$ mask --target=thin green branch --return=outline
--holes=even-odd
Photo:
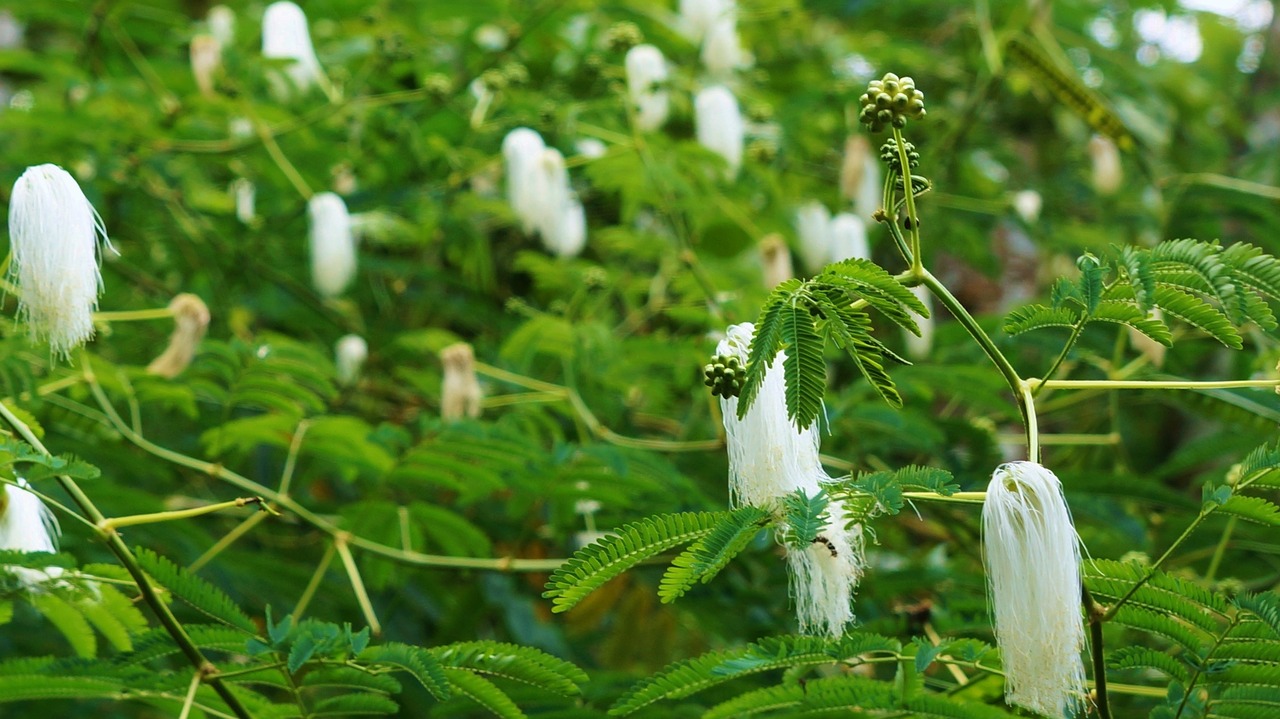
[[[182,520],[222,511],[226,509],[240,508],[252,504],[258,504],[264,512],[276,513],[264,504],[262,497],[236,498],[238,499],[187,509],[125,516],[105,519],[98,523],[98,527],[105,532],[110,532],[123,527]]]
[[[1073,390],[1094,389],[1110,390],[1127,389],[1159,389],[1192,390],[1258,388],[1280,388],[1280,379],[1249,380],[1205,381],[1162,380],[1044,380],[1037,378],[1027,378],[1026,383],[1034,387],[1054,389],[1069,389]]]

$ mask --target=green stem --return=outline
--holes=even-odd
[[[1102,389],[1106,390],[1125,389],[1167,389],[1190,390],[1257,388],[1273,388],[1280,387],[1280,379],[1212,381],[1123,380],[1044,380],[1037,378],[1028,378],[1027,384],[1041,388],[1058,389]]]
[[[893,127],[892,131],[896,142],[901,166],[901,174],[908,217],[911,224],[911,237],[910,246],[912,270],[918,272],[923,271],[920,244],[919,217],[915,208],[913,187],[908,155],[905,146],[905,141],[900,128]]]
[[[96,312],[91,316],[95,322],[102,322],[106,323],[115,322],[142,321],[161,319],[168,319],[174,317],[174,312],[169,307],[139,310]]]
[[[1144,585],[1153,577],[1159,568],[1208,516],[1211,512],[1202,511],[1173,543],[1147,570],[1143,577],[1139,580],[1113,605],[1107,610],[1101,620],[1105,622],[1113,619],[1123,605]]]
[[[143,600],[153,611],[162,625],[198,673],[207,674],[207,681],[235,715],[241,719],[252,719],[252,715],[226,685],[217,678],[216,669],[195,644],[164,601],[159,597],[149,579],[128,547],[115,531],[99,530],[99,536],[103,538],[108,547],[130,574],[138,588]],[[71,477],[59,475],[56,480],[90,521],[100,527],[107,519]],[[0,401],[0,414],[26,442],[42,454],[53,456],[27,425],[15,415],[4,402]]]
[[[1026,431],[1028,451],[1028,461],[1038,463],[1040,462],[1039,436],[1038,429],[1038,419],[1035,406],[1034,393],[1026,382],[1020,384],[1023,413]]]
[[[104,519],[98,525],[100,529],[109,532],[122,527],[165,522],[192,518],[229,509],[244,507],[250,504],[259,504],[266,508],[261,497],[239,498],[233,500],[194,508],[135,515]]]
[[[1227,522],[1222,535],[1215,549],[1205,576],[1205,581],[1209,583],[1213,581],[1219,568],[1236,525],[1237,517],[1232,515]]]
[[[1085,584],[1081,582],[1082,600],[1089,617],[1090,639],[1090,650],[1093,668],[1096,697],[1095,703],[1098,711],[1099,719],[1112,719],[1109,702],[1105,660],[1103,646],[1102,624],[1105,620],[1105,610],[1093,597]]]
[[[1045,384],[1056,372],[1064,361],[1079,338],[1086,323],[1082,321],[1074,327],[1066,343],[1044,376],[1044,378],[1032,391],[1032,396],[1038,396],[1039,392],[1045,388]]]
[[[918,491],[902,491],[902,496],[908,499],[971,504],[984,504],[986,496],[986,491],[961,492],[945,495],[936,492]]]

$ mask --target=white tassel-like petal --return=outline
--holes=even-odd
[[[830,252],[830,238],[829,234],[831,218],[830,213],[822,202],[810,201],[799,208],[796,213],[796,225],[799,242],[799,253],[806,269],[812,273],[817,273],[829,262]]]
[[[271,3],[264,11],[262,29],[262,55],[268,59],[281,59],[293,61],[285,68],[285,73],[296,88],[304,90],[323,82],[323,71],[313,46],[305,13],[298,5],[287,0]],[[289,91],[281,86],[276,93],[287,97]]]
[[[870,259],[870,254],[865,223],[858,217],[849,213],[840,213],[832,219],[829,232],[830,238],[830,244],[828,262],[835,262],[847,259]]]
[[[102,285],[98,262],[98,237],[107,238],[102,221],[72,176],[57,165],[46,164],[28,168],[15,183],[10,200],[9,223],[12,258],[10,274],[20,289],[18,315],[27,322],[32,338],[48,341],[54,353],[63,356],[90,339],[94,333],[92,317]]]
[[[872,149],[871,145],[868,143],[861,146],[860,157],[862,164],[861,181],[857,184],[856,193],[852,198],[855,214],[866,223],[875,223],[874,215],[881,207],[883,200],[883,181],[881,164],[877,155]]]
[[[922,285],[911,288],[912,293],[925,305],[929,312],[929,317],[916,316],[917,324],[921,332],[920,337],[903,330],[908,357],[915,360],[925,359],[930,353],[932,348],[935,327],[933,298],[928,288]]]
[[[1056,475],[1034,462],[1010,462],[997,468],[989,485],[983,511],[983,549],[996,635],[1006,676],[1005,690],[1007,702],[1056,718],[1073,716],[1083,707],[1086,688],[1081,652],[1086,648],[1081,606],[1079,542]]]
[[[728,88],[718,85],[700,90],[695,97],[696,133],[699,143],[724,158],[728,165],[726,174],[730,179],[735,178],[742,164],[745,135],[745,125],[737,100]]]
[[[543,236],[544,246],[553,254],[560,257],[575,257],[585,248],[587,229],[585,207],[575,198],[570,198],[562,205],[554,224]]]
[[[660,50],[653,45],[641,44],[633,47],[628,51],[625,60],[626,76],[630,101],[635,109],[636,127],[643,132],[649,132],[660,128],[666,121],[669,111],[669,92],[664,85],[669,77],[665,59]]]
[[[336,372],[339,384],[347,386],[354,384],[359,377],[368,355],[368,349],[367,342],[360,336],[353,334],[348,334],[339,339],[335,345],[335,360]]]
[[[530,234],[533,230],[538,212],[534,187],[536,180],[538,165],[546,146],[542,138],[536,131],[522,127],[510,131],[504,139],[502,148],[506,170],[506,181],[508,201],[513,212],[520,221],[525,232]]]
[[[343,293],[355,276],[357,260],[350,216],[345,203],[340,196],[331,192],[322,192],[313,196],[308,204],[310,227],[311,268],[314,288],[324,297],[335,297]]]
[[[238,220],[242,223],[249,226],[254,221],[256,212],[256,188],[252,182],[244,178],[238,178],[233,180],[229,188],[234,199],[235,213]]]

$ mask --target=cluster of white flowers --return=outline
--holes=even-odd
[[[635,120],[637,128],[644,132],[652,131],[661,127],[667,119],[669,111],[669,92],[665,85],[668,78],[668,70],[665,59],[661,51],[653,45],[641,44],[631,48],[624,59],[629,96],[635,111]]]
[[[870,254],[865,223],[858,217],[850,213],[840,213],[833,217],[822,202],[810,201],[799,208],[796,213],[796,226],[799,239],[799,252],[806,269],[811,272],[817,272],[830,263],[852,258],[869,259]]]
[[[750,65],[750,57],[742,48],[737,26],[737,3],[733,0],[681,0],[679,6],[678,28],[689,40],[701,44],[700,58],[708,73],[713,77],[726,78],[735,70]]]
[[[576,256],[584,248],[586,240],[586,223],[585,210],[571,187],[563,155],[557,149],[548,147],[536,131],[526,128],[518,128],[508,133],[503,143],[508,201],[526,233],[538,235],[548,251],[562,257]]]

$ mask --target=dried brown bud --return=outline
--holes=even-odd
[[[183,293],[174,297],[168,307],[174,314],[175,329],[164,352],[150,363],[147,368],[147,373],[171,379],[182,373],[191,363],[200,342],[205,336],[211,317],[206,304],[195,294]]]
[[[444,372],[442,387],[441,414],[446,421],[480,417],[482,392],[475,373],[475,358],[473,348],[467,343],[457,343],[444,348],[439,353]]]
[[[765,236],[759,243],[763,266],[763,273],[765,289],[771,290],[779,284],[795,276],[790,252],[784,239],[780,234],[775,233]]]

